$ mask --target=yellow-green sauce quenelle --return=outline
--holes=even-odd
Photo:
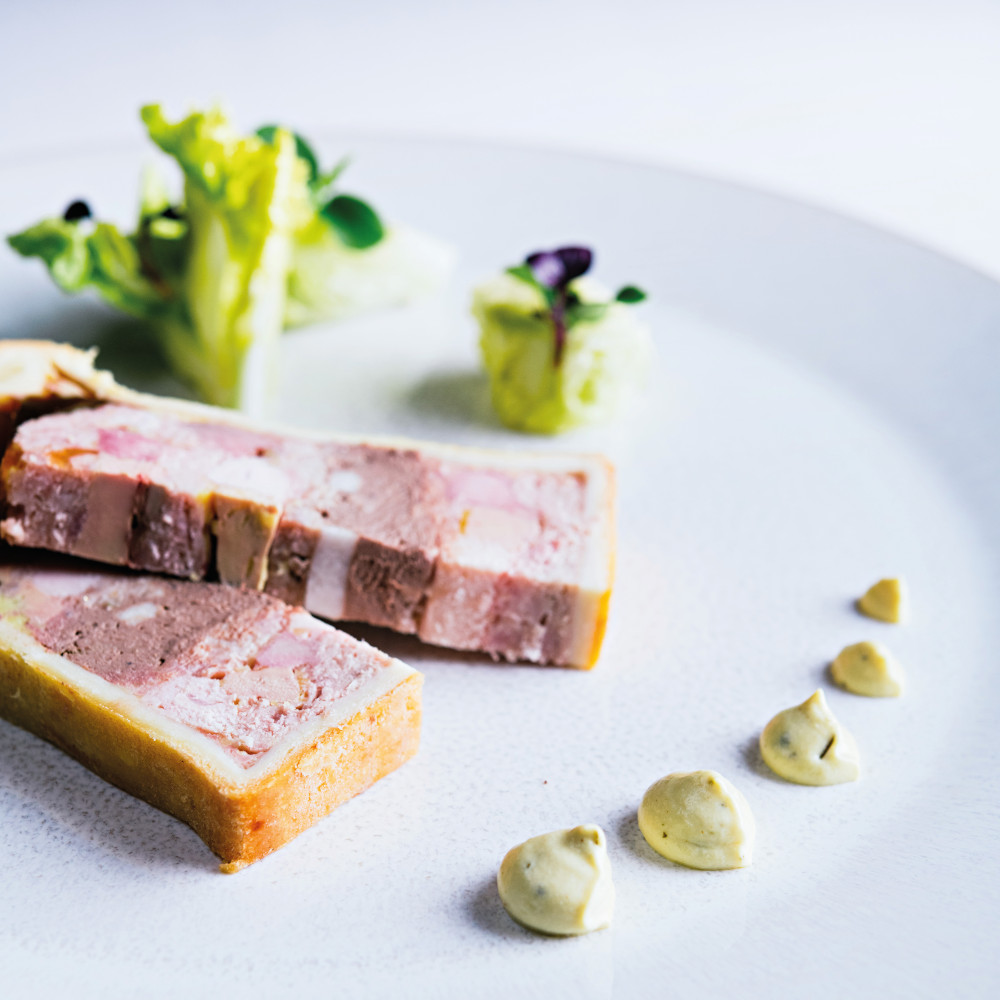
[[[908,588],[903,578],[885,578],[876,582],[856,602],[857,609],[863,614],[880,621],[896,624],[906,621],[909,615],[909,603]]]
[[[672,773],[654,783],[646,792],[638,811],[639,827],[648,844],[663,857],[688,867],[709,870],[740,868],[751,864],[755,833],[755,822],[747,801],[734,785],[717,772],[709,770]]]
[[[831,665],[831,676],[838,685],[853,693],[873,697],[899,697],[904,691],[904,675],[901,667],[886,647],[878,643],[865,641],[847,646],[840,652]]]
[[[551,935],[564,936],[583,934],[609,926],[612,920],[615,895],[604,832],[597,825],[583,825],[533,837],[509,851],[502,861],[497,878],[498,891],[504,907],[514,920],[529,929]]]
[[[853,736],[841,725],[830,710],[822,691],[818,690],[801,704],[778,713],[765,727],[760,737],[759,744],[763,760],[779,776],[794,783],[816,786],[824,786],[857,780],[860,775],[859,755]]]

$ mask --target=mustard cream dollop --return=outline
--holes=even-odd
[[[857,602],[857,607],[860,612],[871,618],[890,623],[898,623],[906,620],[909,610],[908,591],[904,580],[900,578],[884,578],[873,584]]]
[[[639,829],[653,850],[672,861],[692,868],[714,870],[744,867],[751,864],[756,824],[747,801],[734,785],[717,772],[709,770],[672,773],[654,783],[645,793],[638,812]]]
[[[765,727],[760,737],[760,750],[765,763],[779,776],[789,781],[805,785],[822,786],[857,780],[860,774],[859,755],[853,736],[840,724],[831,711],[822,692],[818,690],[802,704],[778,713]]]
[[[529,929],[552,935],[579,935],[607,927],[612,920],[615,896],[604,831],[596,825],[582,825],[533,837],[509,851],[502,861],[497,878],[499,894],[504,907],[513,919]]]
[[[850,692],[871,697],[897,697],[903,693],[904,675],[900,665],[885,647],[877,643],[865,641],[845,647],[831,664],[831,674],[836,683]]]

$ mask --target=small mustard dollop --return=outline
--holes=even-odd
[[[612,920],[615,894],[604,831],[596,825],[583,825],[533,837],[509,851],[502,861],[497,878],[499,897],[508,913],[515,921],[529,929],[547,934],[562,936],[585,934],[608,926]]]
[[[885,647],[877,643],[865,641],[845,647],[831,664],[831,674],[836,683],[850,692],[871,697],[898,697],[903,693],[904,675],[900,665]]]
[[[717,772],[708,769],[690,772],[675,772],[657,781],[647,789],[638,811],[639,827],[648,844],[663,857],[688,867],[706,870],[732,869],[751,865],[756,824],[747,801],[734,785]]]
[[[777,775],[789,781],[805,785],[824,786],[857,780],[860,774],[859,756],[854,738],[835,718],[827,703],[822,691],[818,690],[802,704],[778,713],[764,728],[759,743],[763,760]]]
[[[898,623],[905,621],[909,612],[908,591],[904,580],[900,578],[884,578],[873,584],[857,602],[857,609],[867,616],[883,622]]]

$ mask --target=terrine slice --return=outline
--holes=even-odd
[[[0,715],[59,746],[100,776],[189,824],[232,872],[265,856],[414,755],[419,741],[421,675],[370,646],[265,594],[248,589],[124,573],[43,555],[30,561],[4,549],[0,554]]]
[[[2,479],[7,502],[2,535],[14,544],[48,548],[120,565],[259,588],[332,620],[353,620],[389,627],[446,647],[482,651],[511,660],[589,667],[596,661],[604,631],[613,570],[613,471],[602,457],[491,451],[406,441],[368,441],[254,427],[230,412],[130,392],[97,372],[89,382],[78,352],[71,384],[93,390],[83,406],[21,421],[4,457]],[[0,409],[4,404],[2,372],[16,368],[18,352],[36,355],[47,346],[26,343],[0,348]],[[53,385],[59,394],[65,347],[60,347],[47,382],[36,377],[36,401]],[[17,391],[29,396],[22,376]]]

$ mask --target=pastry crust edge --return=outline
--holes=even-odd
[[[231,874],[263,858],[412,757],[419,747],[422,675],[414,672],[348,718],[318,732],[310,731],[310,738],[290,749],[279,764],[258,778],[235,784],[217,775],[210,765],[129,717],[120,705],[110,705],[32,663],[22,651],[0,647],[0,716],[62,749],[101,778],[188,824],[221,860],[220,870]]]

